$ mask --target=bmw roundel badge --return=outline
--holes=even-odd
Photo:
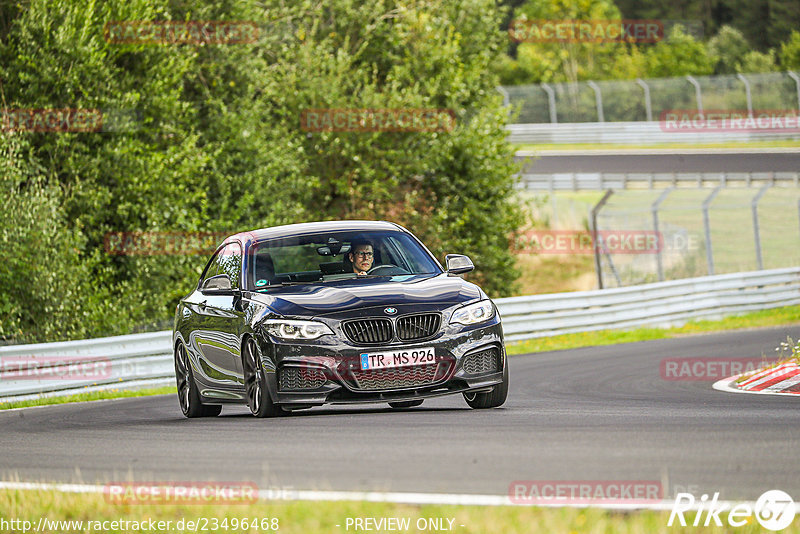
[[[384,309],[384,311],[386,314],[393,315],[397,313],[397,309],[392,307],[388,307]]]

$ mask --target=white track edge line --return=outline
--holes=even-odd
[[[672,511],[674,501],[666,500],[650,503],[554,503],[550,502],[540,503],[513,503],[508,496],[498,495],[383,492],[292,490],[287,491],[265,490],[258,490],[259,500],[271,501],[355,501],[426,505],[518,506],[535,506],[545,508],[588,508],[610,510],[630,510]],[[0,482],[0,490],[36,490],[57,491],[67,493],[104,493],[104,486],[81,484],[53,483]],[[720,506],[727,505],[729,509],[740,504],[755,506],[755,501],[727,501],[717,501]],[[687,509],[696,511],[706,503],[699,503]]]

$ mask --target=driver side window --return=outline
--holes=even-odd
[[[241,267],[242,254],[240,245],[235,242],[227,245],[218,251],[212,260],[204,274],[200,286],[202,287],[209,278],[221,274],[227,274],[231,280],[231,284],[232,288],[240,288],[239,278]]]
[[[241,271],[242,259],[241,247],[238,243],[234,242],[227,245],[218,256],[219,264],[219,269],[217,274],[227,274],[231,281],[231,287],[235,289],[240,288],[240,284],[239,280]]]

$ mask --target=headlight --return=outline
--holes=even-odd
[[[324,335],[333,334],[330,328],[324,323],[313,321],[276,319],[270,319],[265,322],[264,325],[268,333],[273,336],[284,339],[296,339],[309,340],[316,339]]]
[[[453,314],[449,323],[457,323],[467,325],[476,324],[490,320],[495,314],[495,310],[494,306],[490,300],[485,300],[457,309]]]

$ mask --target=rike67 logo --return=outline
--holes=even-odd
[[[672,508],[667,525],[672,526],[676,518],[681,526],[687,526],[687,521],[683,514],[696,509],[692,526],[723,526],[723,520],[719,514],[727,511],[727,524],[732,527],[739,527],[753,522],[753,517],[763,528],[774,531],[782,530],[788,527],[792,522],[796,514],[795,504],[788,494],[780,490],[769,490],[762,494],[753,506],[751,503],[741,503],[733,505],[718,501],[719,493],[715,493],[710,501],[707,494],[702,495],[698,502],[691,493],[678,493]]]

